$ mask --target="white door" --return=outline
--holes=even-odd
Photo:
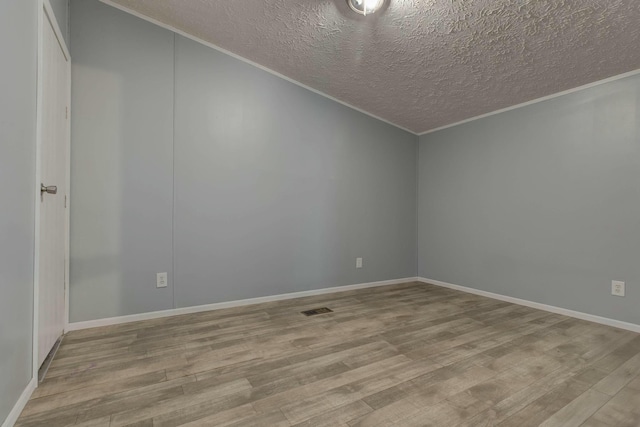
[[[65,304],[66,246],[67,225],[66,216],[68,133],[69,59],[56,34],[57,24],[53,24],[45,7],[42,32],[42,51],[40,105],[41,110],[40,153],[40,180],[37,184],[41,192],[40,199],[38,279],[38,367],[42,364],[46,357],[62,334],[65,326]]]

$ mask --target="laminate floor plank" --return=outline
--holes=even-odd
[[[585,422],[582,426],[631,427],[635,427],[640,426],[640,391],[630,388],[625,388],[618,393]]]
[[[144,427],[213,426],[220,427],[283,426],[351,427],[380,426],[580,426],[591,427],[640,426],[640,334],[418,282],[374,288],[335,293],[76,331],[66,335],[43,383],[37,388],[17,422],[19,427]],[[300,311],[327,306],[334,312],[305,318]]]

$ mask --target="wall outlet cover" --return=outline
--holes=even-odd
[[[360,269],[361,268],[363,267],[363,258],[356,258],[356,268]]]
[[[157,273],[157,282],[156,284],[157,288],[166,288],[168,285],[168,276],[166,272],[162,272],[164,273]]]
[[[625,282],[617,281],[612,281],[612,287],[611,291],[612,295],[617,296],[624,297],[625,295]]]

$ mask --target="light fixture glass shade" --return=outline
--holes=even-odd
[[[352,10],[360,14],[365,15],[371,14],[375,12],[383,6],[385,0],[346,0]]]

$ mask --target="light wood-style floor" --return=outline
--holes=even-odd
[[[43,383],[35,392],[18,422],[20,426],[269,426],[533,426],[640,426],[640,335],[634,333],[430,285],[413,283],[326,295],[73,332],[67,335]],[[299,311],[326,306],[335,312],[306,318]]]

